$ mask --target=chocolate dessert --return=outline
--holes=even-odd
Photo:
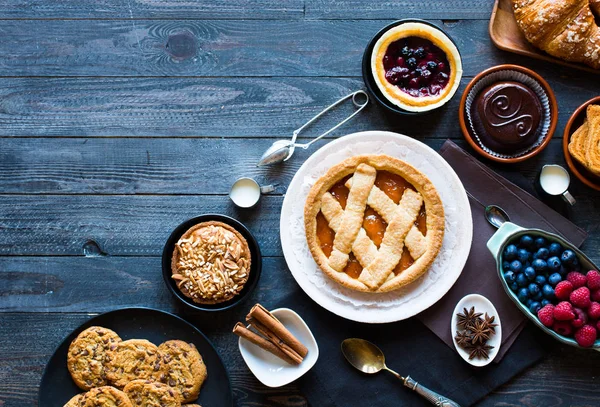
[[[475,98],[471,107],[471,117],[475,132],[483,145],[498,153],[513,153],[533,145],[539,137],[543,115],[543,109],[538,96],[528,87],[518,82],[510,81],[503,81],[489,86],[482,90]]]

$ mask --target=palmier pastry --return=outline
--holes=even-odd
[[[442,202],[433,183],[423,174],[405,162],[386,155],[363,155],[349,158],[332,168],[315,183],[308,195],[304,209],[305,230],[309,248],[316,262],[325,274],[342,285],[355,290],[369,292],[388,292],[409,284],[425,273],[436,257],[441,247],[444,233],[444,211]]]

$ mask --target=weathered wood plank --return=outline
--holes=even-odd
[[[384,26],[391,21],[363,20],[332,20],[326,21],[312,20],[290,21],[250,20],[239,21],[223,20],[41,20],[0,20],[0,30],[3,40],[0,44],[0,76],[274,76],[361,76],[361,57],[369,40]],[[512,54],[498,52],[489,41],[488,20],[467,20],[439,22],[455,40],[462,53],[465,74],[470,77],[483,69],[482,60],[488,65],[529,60]]]
[[[230,0],[220,2],[201,0],[192,2],[179,0],[161,1],[149,1],[135,0],[124,2],[83,0],[75,2],[54,2],[50,5],[43,1],[15,0],[5,0],[0,5],[0,16],[4,19],[138,19],[146,18],[161,19],[297,19],[305,17],[312,19],[382,19],[415,17],[422,18],[451,19],[482,19],[489,18],[492,2],[473,0],[458,0],[448,1],[442,0],[428,1],[426,8],[408,1],[396,0],[381,2],[366,2],[358,0],[335,1],[331,0],[262,0],[258,1]]]
[[[37,392],[42,373],[46,363],[56,348],[71,331],[90,318],[88,314],[40,314],[1,313],[0,318],[0,391],[0,405],[8,407],[37,406]],[[245,365],[237,348],[237,337],[230,333],[232,325],[243,319],[252,302],[233,311],[221,312],[218,319],[207,315],[184,316],[187,320],[195,325],[209,337],[219,352],[230,374],[236,407],[307,407],[294,384],[276,389],[270,389],[259,383]]]
[[[142,305],[171,312],[178,312],[182,307],[167,289],[163,280],[160,257],[117,257],[109,256],[87,257],[54,256],[50,257],[21,257],[0,257],[0,309],[4,312],[104,312],[118,308]],[[297,286],[282,257],[264,257],[261,277],[256,289],[247,301],[248,306],[257,302],[267,302],[276,303],[283,299]]]
[[[338,98],[364,86],[362,78],[0,78],[0,136],[79,136],[210,137],[291,137],[292,131]],[[404,117],[388,113],[373,103],[361,115],[344,126],[337,134],[376,129],[390,130],[419,137],[461,138],[457,117],[460,95],[470,78],[464,78],[456,96],[446,106],[419,119],[404,120]],[[572,72],[568,75],[562,75],[551,66],[538,70],[549,82],[559,97],[559,121],[557,136],[561,132],[571,113],[584,101],[600,93],[600,83],[589,75]],[[340,120],[352,111],[350,104],[332,113],[315,127],[307,130],[306,136],[315,135]]]
[[[190,1],[180,0],[156,1],[134,0],[126,1],[92,0],[49,2],[38,0],[5,0],[0,3],[0,19],[127,19],[154,18],[163,19],[167,18],[186,19],[296,19],[304,17],[304,0],[254,0],[250,2],[245,0],[230,0],[222,1],[200,0]]]
[[[0,403],[5,407],[35,406],[37,390],[44,366],[55,348],[71,331],[90,317],[83,314],[37,314],[5,313],[0,315],[0,378]],[[596,384],[600,354],[557,345],[553,353],[536,366],[530,369],[508,385],[491,394],[478,405],[483,406],[563,406],[595,406],[600,395],[600,389]],[[242,318],[247,309],[242,307],[235,311],[220,313],[219,317],[200,315],[184,317],[208,335],[221,355],[230,373],[237,405],[241,407],[276,407],[289,406],[306,407],[294,384],[278,389],[269,389],[259,383],[245,366],[239,354],[236,338],[229,333],[230,326]]]
[[[494,1],[488,0],[429,0],[425,2],[418,2],[406,0],[365,1],[361,0],[306,0],[306,18],[344,19],[386,19],[395,18],[399,19],[411,17],[421,18],[458,19],[489,19]]]
[[[239,177],[246,176],[253,177],[262,185],[273,184],[275,188],[274,194],[284,194],[287,186],[305,159],[326,142],[320,142],[311,150],[298,149],[290,160],[283,164],[267,167],[255,167],[260,155],[272,144],[272,139],[260,138],[252,140],[243,139],[145,138],[92,138],[88,139],[72,138],[4,138],[0,152],[0,194],[121,194],[126,195],[145,194],[201,195],[228,194],[231,186]],[[556,162],[564,165],[562,150],[562,140],[557,136],[541,155],[511,167],[495,165],[489,160],[482,161],[509,177],[518,175],[533,181],[542,163]],[[573,192],[579,196],[600,197],[600,193],[586,188],[578,188]],[[436,150],[444,143],[445,139],[426,138],[421,140]],[[460,146],[474,153],[463,138],[454,139]],[[228,169],[223,169],[223,163],[228,163]]]
[[[282,255],[278,230],[282,196],[264,196],[257,206],[250,210],[236,209],[227,196],[172,196],[74,195],[4,195],[0,201],[0,255],[83,255],[83,246],[89,240],[95,240],[104,252],[110,255],[137,256],[161,256],[163,247],[171,231],[180,223],[195,216],[206,213],[223,213],[237,218],[248,226],[260,244],[264,256],[277,256]],[[577,208],[572,217],[573,221],[591,232],[597,232],[600,224],[600,199],[582,186],[575,184],[572,191],[578,200]],[[595,249],[600,243],[600,233],[592,233],[584,247],[592,259],[600,260],[600,253]]]

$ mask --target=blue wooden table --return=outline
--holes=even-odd
[[[465,73],[459,93],[480,70],[501,63],[518,63],[534,69],[547,79],[557,94],[560,112],[557,133],[547,149],[534,159],[513,166],[488,165],[531,192],[534,176],[544,163],[564,163],[561,145],[562,131],[571,112],[587,99],[600,94],[600,77],[499,51],[491,43],[486,29],[493,4],[490,0],[369,1],[355,0],[231,0],[217,1],[6,0],[0,1],[0,407],[37,406],[37,388],[45,363],[61,339],[93,314],[128,306],[144,306],[182,313],[162,282],[159,257],[169,233],[182,221],[205,212],[227,213],[245,223],[258,238],[264,257],[263,276],[249,304],[259,301],[268,306],[282,299],[296,287],[282,256],[278,227],[282,197],[290,180],[311,151],[300,151],[284,166],[256,168],[257,157],[277,138],[285,137],[329,103],[363,86],[360,64],[364,46],[377,31],[395,19],[413,17],[432,19],[455,39],[463,55]],[[485,406],[600,406],[600,355],[558,346],[553,354],[480,402]],[[218,315],[184,314],[213,340],[229,369],[238,406],[307,406],[295,385],[269,390],[254,378],[242,361],[230,328],[247,312],[244,306]],[[367,129],[391,130],[412,136],[437,149],[448,137],[467,149],[457,121],[457,97],[423,122],[389,115],[375,105],[331,137]],[[578,202],[570,218],[591,234],[584,248],[593,260],[600,261],[600,195],[575,180],[571,191]],[[233,181],[245,175],[277,187],[252,210],[236,210],[226,196]],[[315,129],[314,134],[349,112],[342,109]]]

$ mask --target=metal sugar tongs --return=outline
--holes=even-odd
[[[364,109],[367,105],[369,101],[369,95],[364,91],[360,90],[343,97],[326,108],[307,122],[302,126],[294,131],[291,140],[280,140],[276,141],[267,149],[258,162],[257,166],[262,166],[287,161],[293,154],[296,147],[307,149],[314,143],[337,129],[350,120]],[[354,106],[358,108],[355,112],[332,128],[305,144],[296,143],[297,137],[304,129],[317,120],[323,115],[332,109],[351,98]],[[365,98],[364,102],[360,103],[357,99],[359,95]]]

